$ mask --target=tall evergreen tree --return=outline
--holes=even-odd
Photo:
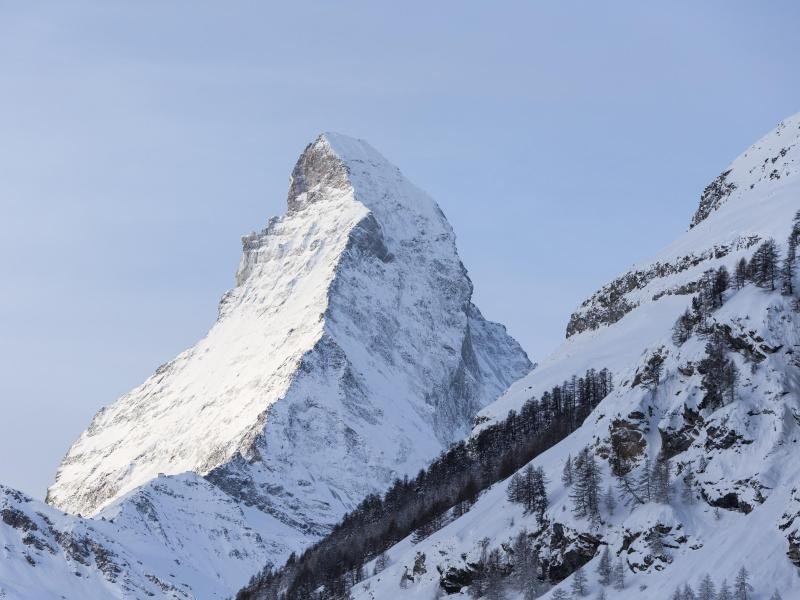
[[[574,596],[585,596],[587,593],[588,582],[586,576],[581,567],[579,567],[574,571],[571,586],[572,592]]]
[[[701,581],[700,585],[698,589],[698,600],[716,600],[716,596],[715,587],[710,575],[706,574]]]
[[[639,475],[636,481],[636,489],[639,497],[643,503],[650,502],[653,498],[653,486],[652,473],[653,473],[650,459],[648,457],[640,469]]]
[[[746,258],[741,258],[737,263],[735,271],[734,279],[735,285],[737,289],[742,289],[745,285],[747,281],[748,277],[748,266]]]
[[[388,566],[388,558],[384,550],[378,556],[376,559],[373,572],[373,575],[379,574],[381,572]]]
[[[656,389],[660,383],[663,370],[664,356],[657,352],[650,356],[644,366],[641,376],[641,382],[646,388],[652,391]]]
[[[685,472],[686,471],[682,479],[682,487],[681,498],[685,504],[693,504],[695,500],[693,485],[694,487],[695,476],[690,464],[686,466]]]
[[[711,291],[713,298],[713,303],[715,307],[720,307],[723,303],[723,295],[730,285],[730,276],[725,266],[723,264],[715,273]]]
[[[749,582],[749,574],[746,568],[743,565],[738,572],[735,580],[733,593],[734,595],[734,600],[752,600],[751,590],[752,592],[752,587]]]
[[[735,388],[738,377],[738,371],[733,361],[727,358],[727,351],[724,340],[721,335],[715,333],[707,343],[705,348],[706,356],[698,364],[698,370],[702,376],[702,386],[706,391],[706,395],[700,404],[701,408],[708,408],[714,410],[722,406],[727,402],[732,402],[735,397]]]
[[[562,482],[565,487],[568,487],[572,485],[574,480],[573,463],[571,456],[568,453],[564,466],[562,473]]]
[[[609,515],[613,515],[616,508],[616,495],[610,484],[605,493],[604,498],[604,502]]]
[[[575,481],[570,496],[573,503],[573,512],[578,517],[588,517],[593,520],[597,519],[599,515],[599,499],[600,479],[599,468],[593,455],[586,446],[580,452],[574,463],[575,475]]]
[[[620,557],[615,563],[613,568],[612,577],[612,581],[614,589],[619,590],[624,589],[625,585],[625,566],[622,558]]]
[[[789,236],[787,248],[787,254],[782,263],[780,272],[782,284],[782,292],[787,295],[792,295],[794,291],[793,281],[796,273],[796,262],[797,246],[800,241],[800,229],[796,224]]]
[[[606,545],[601,555],[599,563],[598,562],[597,572],[599,576],[599,583],[604,586],[610,585],[612,578],[612,573],[613,569],[609,549],[607,545]]]
[[[660,454],[654,465],[651,477],[651,498],[656,502],[665,504],[669,503],[670,491],[670,485],[671,467],[669,459]]]
[[[769,239],[761,244],[754,254],[749,264],[748,270],[752,279],[760,286],[775,290],[775,284],[778,274],[778,262],[779,258],[777,246],[773,239]]]
[[[726,579],[724,579],[718,591],[717,596],[715,600],[734,600],[729,586]]]

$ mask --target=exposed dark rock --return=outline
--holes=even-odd
[[[617,474],[622,474],[630,469],[631,464],[644,454],[646,447],[646,440],[640,424],[641,420],[630,421],[622,419],[615,419],[609,427],[610,439],[613,455],[621,459],[620,464],[615,466]],[[644,415],[635,412],[635,416],[641,415],[643,420]],[[630,418],[634,413],[631,413]]]
[[[732,170],[726,170],[711,182],[704,190],[701,196],[698,208],[694,215],[690,224],[691,229],[708,217],[710,213],[719,208],[736,188],[736,185],[732,182],[728,182],[727,178]]]
[[[718,427],[711,425],[706,428],[707,436],[705,447],[706,450],[719,449],[728,449],[735,445],[742,444],[750,444],[753,440],[747,440],[740,434],[723,426]]]
[[[553,523],[549,544],[550,558],[546,565],[546,571],[550,580],[554,583],[561,581],[569,576],[578,568],[583,566],[593,558],[601,542],[600,538],[587,533],[581,533],[574,537],[568,536],[564,526],[559,523]]]
[[[472,584],[476,574],[475,570],[469,567],[462,568],[450,567],[440,573],[440,587],[449,594],[459,593],[462,589],[467,587]]]
[[[16,529],[20,529],[24,531],[34,531],[38,530],[37,524],[27,515],[21,511],[15,508],[5,508],[0,511],[0,516],[4,523]]]
[[[741,512],[747,514],[751,512],[753,508],[750,504],[742,500],[736,492],[728,492],[722,495],[715,497],[710,497],[706,489],[701,489],[701,494],[705,502],[714,507]]]

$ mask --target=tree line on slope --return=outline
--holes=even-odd
[[[236,595],[237,600],[303,600],[307,599],[322,600],[347,598],[350,588],[365,577],[365,564],[376,558],[375,571],[385,568],[387,561],[384,551],[412,533],[416,542],[465,512],[483,490],[510,475],[577,429],[590,413],[614,387],[608,369],[589,370],[582,377],[575,377],[526,402],[518,412],[511,410],[503,421],[486,427],[475,436],[455,444],[413,478],[397,479],[382,497],[376,494],[369,495],[322,539],[299,556],[292,555],[284,566],[276,572],[267,567]],[[531,499],[532,510],[538,510],[536,503]]]
[[[749,282],[774,292],[779,282],[782,294],[793,296],[795,291],[794,281],[797,271],[797,248],[800,243],[800,210],[795,215],[787,241],[787,255],[781,260],[779,248],[774,239],[767,239],[756,249],[749,261],[743,257],[737,263],[732,278],[725,266],[707,270],[697,284],[698,292],[692,300],[692,304],[678,320],[673,330],[673,341],[678,345],[684,343],[696,329],[702,333],[708,329],[707,317],[714,310],[722,306],[724,292],[732,286],[736,289],[743,289]]]

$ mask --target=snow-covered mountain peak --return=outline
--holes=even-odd
[[[264,230],[245,236],[235,286],[221,300],[218,320],[202,340],[159,369],[140,386],[100,411],[68,452],[48,493],[48,503],[67,512],[96,515],[122,498],[134,498],[143,485],[151,498],[170,493],[169,479],[193,472],[230,501],[255,508],[271,526],[260,533],[283,541],[268,550],[265,562],[281,562],[292,548],[301,547],[322,534],[367,494],[384,490],[395,478],[417,471],[448,444],[468,432],[474,414],[532,367],[526,355],[501,325],[486,321],[471,301],[473,286],[457,253],[454,232],[436,204],[367,143],[336,134],[323,134],[304,150],[291,175],[287,214],[271,218]]]

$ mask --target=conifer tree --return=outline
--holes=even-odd
[[[612,581],[614,589],[619,590],[624,589],[625,583],[625,567],[621,556],[615,563],[613,568],[612,577]]]
[[[773,594],[770,598],[770,600],[783,600],[781,595],[780,594],[776,589]]]
[[[735,388],[738,377],[738,370],[732,360],[728,359],[725,344],[721,335],[715,333],[707,343],[705,348],[706,356],[698,364],[698,370],[702,376],[702,387],[706,390],[706,394],[700,406],[714,410],[724,405],[726,401],[732,402],[735,397]]]
[[[669,503],[671,467],[669,459],[660,454],[655,463],[651,477],[651,498],[656,502],[665,504]]]
[[[571,589],[574,596],[585,596],[587,593],[587,581],[586,576],[583,571],[581,567],[578,567],[573,574],[573,577],[571,585]]]
[[[793,282],[796,271],[796,260],[797,246],[800,241],[800,229],[793,229],[788,240],[788,245],[787,254],[782,264],[780,273],[782,282],[782,292],[787,295],[793,295]]]
[[[568,454],[562,473],[562,482],[564,487],[568,487],[573,484],[574,478],[573,465],[571,455]]]
[[[656,353],[648,358],[641,375],[641,382],[646,388],[652,391],[656,389],[660,383],[663,370],[663,365],[665,358],[660,353]]]
[[[385,552],[381,552],[376,559],[373,572],[373,575],[379,574],[381,572],[388,566],[388,558]]]
[[[779,257],[776,244],[773,239],[769,239],[761,244],[754,254],[749,264],[748,270],[752,279],[760,286],[775,290],[775,283],[778,273],[778,261]]]
[[[698,600],[716,600],[715,587],[713,581],[708,573],[703,577],[703,578],[698,589]]]
[[[733,600],[732,594],[726,579],[722,583],[719,589],[715,600]]]
[[[649,502],[653,499],[652,470],[651,462],[648,457],[645,461],[644,465],[641,467],[639,475],[636,481],[636,488],[639,498],[645,503]]]
[[[747,281],[748,277],[748,266],[746,258],[741,258],[738,262],[736,266],[734,279],[735,283],[737,289],[742,289],[745,285]]]
[[[612,579],[612,571],[613,571],[609,549],[607,545],[606,545],[601,555],[597,570],[599,577],[599,581],[601,585],[606,586],[610,584]]]
[[[682,596],[682,600],[697,600],[697,597],[692,587],[688,583],[684,585]]]
[[[531,475],[531,512],[537,515],[537,521],[541,526],[544,522],[544,516],[548,506],[548,501],[546,487],[547,482],[542,466],[533,469],[530,464],[527,468],[532,469]]]
[[[616,496],[610,484],[606,491],[604,498],[604,502],[609,515],[613,515],[616,507]]]
[[[752,587],[749,582],[749,574],[746,568],[742,566],[737,574],[734,586],[734,600],[752,600],[751,590],[752,592]]]
[[[693,504],[695,500],[694,492],[693,488],[695,479],[694,473],[690,465],[687,465],[685,474],[682,479],[683,482],[681,495],[682,500],[687,504]]]
[[[588,517],[594,520],[599,516],[599,468],[593,455],[586,446],[579,454],[574,463],[575,476],[574,483],[570,496],[573,502],[573,512],[578,517]]]
[[[730,285],[730,276],[725,266],[723,264],[715,273],[712,288],[713,303],[714,307],[720,307],[723,303],[723,295]]]
[[[693,313],[687,308],[683,314],[677,319],[673,327],[673,332],[672,339],[676,346],[680,346],[684,343],[691,337],[693,329],[696,324],[697,320]]]

